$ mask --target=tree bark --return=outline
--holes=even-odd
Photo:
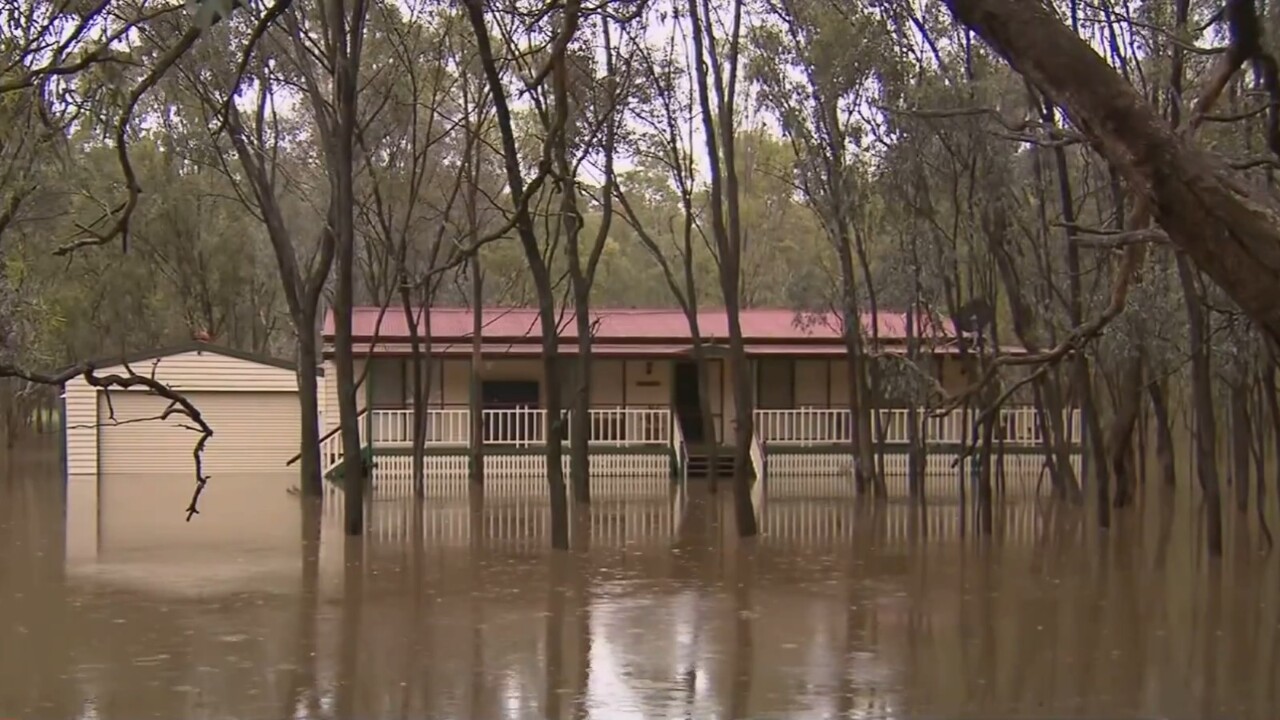
[[[850,422],[850,448],[854,461],[855,490],[861,495],[874,488],[877,497],[884,497],[883,483],[873,483],[872,478],[876,475],[871,434],[871,411],[866,384],[866,366],[868,362],[863,348],[861,316],[858,307],[853,258],[846,229],[844,235],[835,243],[840,265],[841,299],[841,315],[843,326],[843,337],[847,358],[846,368],[848,377]],[[838,227],[845,225],[842,221]]]
[[[574,283],[575,307],[575,324],[577,332],[578,355],[576,359],[576,386],[573,398],[570,425],[570,465],[571,485],[575,502],[581,504],[590,504],[590,475],[591,395],[592,345],[590,316],[588,311],[589,287],[581,283],[581,273],[570,273],[580,279]]]
[[[1251,481],[1250,472],[1250,457],[1251,431],[1248,405],[1249,401],[1249,385],[1245,378],[1238,378],[1230,386],[1230,413],[1232,474],[1237,510],[1242,514],[1247,512]]]
[[[472,486],[476,488],[482,488],[484,484],[484,435],[485,427],[483,413],[482,381],[483,363],[483,277],[478,253],[470,261],[471,276],[472,334],[469,385],[469,410],[470,432],[469,455],[469,475]]]
[[[1189,341],[1191,348],[1192,401],[1196,422],[1194,430],[1195,457],[1199,481],[1205,497],[1204,505],[1208,524],[1207,541],[1210,554],[1216,558],[1222,554],[1221,502],[1216,453],[1217,434],[1212,394],[1211,371],[1205,328],[1204,312],[1195,282],[1194,272],[1185,256],[1179,255],[1176,260],[1179,277],[1182,285],[1189,326]]]
[[[719,264],[719,276],[727,320],[729,337],[728,368],[734,382],[735,425],[734,502],[739,537],[756,536],[758,529],[751,497],[750,444],[753,437],[752,379],[741,328],[740,307],[742,240],[734,135],[736,128],[734,109],[739,36],[741,28],[742,0],[734,0],[727,78],[707,18],[695,0],[688,0],[695,69],[696,92],[701,113],[703,138],[706,145],[710,188],[710,216]],[[713,80],[717,91],[714,112],[708,85]]]
[[[1276,354],[1274,348],[1268,345],[1266,356],[1269,361],[1266,367],[1262,371],[1263,393],[1270,421],[1270,429],[1273,440],[1273,446],[1272,450],[1275,467],[1273,471],[1273,480],[1276,484],[1277,509],[1280,510],[1280,401],[1277,397],[1276,368]],[[1258,502],[1261,506],[1265,495],[1264,484],[1261,478],[1259,479]]]
[[[532,183],[526,184],[514,124],[505,86],[493,50],[484,15],[484,4],[479,0],[463,0],[468,19],[473,30],[478,57],[487,82],[500,137],[508,188],[514,205],[515,228],[534,283],[541,334],[547,478],[550,505],[551,541],[553,549],[569,550],[568,508],[562,463],[562,440],[561,385],[559,373],[559,341],[551,279],[529,208],[530,199],[545,177],[545,172]],[[564,51],[575,27],[580,6],[577,0],[569,0],[564,7],[564,21],[554,48],[552,62],[564,63]],[[565,108],[556,110],[562,123]]]
[[[1280,282],[1280,211],[1275,202],[1239,182],[1221,159],[1177,136],[1148,103],[1089,44],[1061,22],[1045,4],[1020,0],[945,0],[954,17],[978,34],[1029,81],[1049,95],[1091,140],[1098,151],[1121,171],[1133,190],[1151,196],[1153,216],[1173,244],[1226,293],[1273,340],[1280,340],[1280,295],[1273,290]]]
[[[1107,446],[1111,471],[1115,481],[1114,507],[1126,507],[1132,501],[1135,482],[1132,458],[1132,439],[1141,404],[1143,357],[1139,352],[1125,359],[1120,391],[1121,398],[1110,428]]]
[[[1171,428],[1171,421],[1165,396],[1165,391],[1161,383],[1153,381],[1147,387],[1155,422],[1156,438],[1156,453],[1161,469],[1161,476],[1165,485],[1171,488],[1176,485],[1176,460]]]
[[[424,469],[426,401],[424,394],[423,382],[424,360],[417,325],[417,317],[414,312],[410,286],[407,276],[402,276],[399,288],[402,309],[409,332],[410,346],[410,364],[412,375],[411,393],[412,397],[411,420],[412,425],[411,470],[415,497],[425,497],[424,478]]]
[[[302,494],[306,497],[317,498],[323,495],[323,481],[320,455],[319,392],[317,373],[319,358],[315,328],[314,306],[312,312],[298,323],[297,336],[297,376],[300,410],[300,473]]]

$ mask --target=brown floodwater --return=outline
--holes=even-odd
[[[762,537],[742,543],[734,538],[731,507],[699,490],[672,494],[663,483],[635,483],[574,518],[574,551],[547,551],[546,502],[518,495],[374,503],[365,540],[343,539],[336,507],[311,513],[274,478],[212,484],[206,513],[186,526],[171,498],[189,479],[171,478],[163,491],[148,481],[108,478],[92,553],[65,531],[56,462],[14,461],[0,481],[0,718],[360,718],[1057,718],[1276,718],[1280,713],[1280,555],[1265,552],[1252,522],[1230,521],[1226,557],[1208,561],[1190,492],[1167,502],[1153,489],[1104,536],[1085,513],[1020,500],[997,507],[995,534],[980,538],[955,502],[939,499],[922,513],[901,502],[878,507],[816,494],[804,483],[771,485],[761,504]]]

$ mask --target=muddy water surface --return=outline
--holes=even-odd
[[[976,539],[955,505],[937,501],[922,515],[899,503],[878,509],[773,487],[761,508],[765,535],[747,544],[734,540],[730,508],[698,491],[674,497],[661,484],[633,486],[627,498],[601,498],[575,521],[575,551],[556,555],[546,550],[545,503],[525,497],[378,503],[371,513],[369,538],[354,542],[342,538],[334,510],[304,514],[301,502],[265,478],[258,494],[249,480],[227,487],[187,536],[166,493],[117,477],[97,533],[95,557],[68,552],[55,465],[15,464],[0,484],[0,717],[7,718],[620,718],[966,718],[991,717],[1276,718],[1280,712],[1280,618],[1278,556],[1260,554],[1256,531],[1242,526],[1230,533],[1228,557],[1215,564],[1203,558],[1190,501],[1149,498],[1103,539],[1077,514],[1019,501],[998,509],[995,537]]]

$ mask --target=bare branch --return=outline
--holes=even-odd
[[[156,396],[169,400],[170,404],[158,419],[165,420],[176,415],[187,418],[193,424],[189,428],[201,434],[192,450],[196,484],[192,497],[185,511],[187,522],[199,512],[198,503],[209,479],[203,468],[203,452],[213,432],[196,406],[182,394],[151,376],[140,375],[132,370],[127,363],[119,362],[126,370],[125,374],[98,375],[99,363],[82,362],[52,375],[25,370],[14,365],[0,364],[0,378],[19,378],[33,383],[51,386],[62,386],[79,376],[90,386],[104,391],[112,424],[124,424],[130,421],[114,422],[115,414],[110,395],[110,389],[122,389],[141,388]]]

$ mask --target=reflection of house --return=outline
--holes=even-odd
[[[698,320],[710,358],[708,380],[704,383],[693,360],[691,334],[683,312],[664,309],[597,310],[592,317],[593,336],[589,423],[593,474],[669,473],[672,467],[695,474],[704,468],[709,444],[732,445],[736,417],[729,366],[725,358],[728,325],[723,311],[703,311]],[[487,308],[481,317],[480,362],[473,368],[473,314],[469,309],[439,308],[419,313],[417,333],[430,354],[426,448],[433,471],[466,472],[466,450],[475,439],[485,444],[487,468],[507,473],[543,474],[546,394],[536,310]],[[850,431],[848,357],[837,316],[776,309],[743,310],[741,321],[756,398],[753,458],[781,472],[843,472],[849,465]],[[381,457],[378,467],[405,474],[412,435],[412,371],[409,327],[402,309],[357,308],[352,322],[358,373],[366,378],[358,394],[366,440]],[[967,382],[956,335],[925,321],[922,335],[926,367],[942,387],[955,390]],[[900,313],[880,313],[874,327],[869,316],[863,319],[864,335],[875,336],[877,355],[903,355],[907,341],[907,317]],[[562,407],[567,408],[575,392],[577,337],[571,312],[560,319]],[[931,419],[925,432],[934,444],[956,443],[964,436],[961,417]],[[907,442],[905,408],[880,411],[887,446]],[[1030,443],[1036,434],[1033,414],[1009,415],[1005,438]],[[472,373],[479,375],[484,437],[472,438],[469,398]],[[327,372],[322,404],[328,430],[337,427],[336,372]],[[335,432],[325,442],[324,463],[332,468],[341,456]],[[326,367],[332,362],[333,319],[330,313],[324,327]],[[715,437],[705,437],[701,402],[708,400]],[[566,411],[566,423],[580,421]]]

